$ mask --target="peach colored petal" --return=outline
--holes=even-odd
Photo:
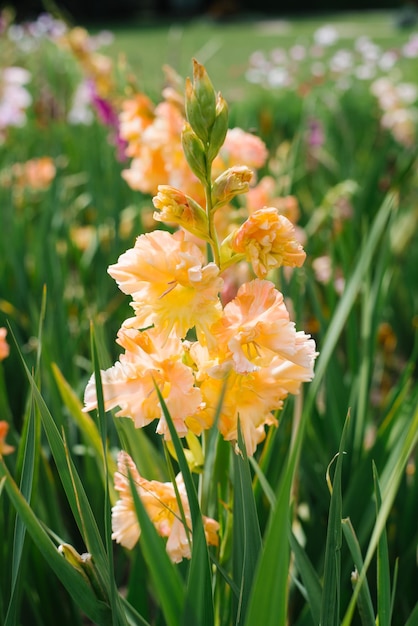
[[[203,253],[194,243],[185,240],[183,231],[173,235],[164,231],[154,231],[137,238],[135,246],[120,256],[117,264],[109,266],[108,272],[116,280],[122,292],[133,295],[132,303],[136,316],[125,324],[138,328],[142,328],[155,324],[166,339],[171,333],[183,338],[191,328],[196,327],[198,334],[207,332],[212,323],[221,316],[221,306],[218,294],[222,286],[222,280],[219,276],[219,269],[213,262],[205,265]]]
[[[181,342],[172,337],[163,344],[161,334],[155,329],[142,332],[122,328],[118,334],[118,343],[125,348],[125,352],[114,366],[101,372],[105,409],[110,410],[119,406],[116,416],[130,417],[138,428],[145,426],[154,420],[158,420],[157,431],[167,439],[171,438],[168,429],[155,387],[155,384],[160,389],[179,435],[184,436],[188,430],[185,421],[188,417],[196,413],[201,403],[201,394],[199,389],[194,386],[195,381],[192,369],[182,362],[183,351]],[[87,385],[85,392],[85,412],[97,408],[97,398],[95,380],[93,375]]]
[[[276,354],[293,361],[298,358],[297,341],[297,335],[294,325],[289,318],[289,314],[284,303],[283,296],[270,281],[256,279],[248,283],[244,283],[239,289],[236,297],[224,307],[224,316],[212,326],[211,332],[216,340],[216,346],[232,359],[237,372],[244,373],[253,371],[262,365],[267,365]]]
[[[269,271],[283,265],[294,267],[300,267],[304,262],[306,254],[296,238],[295,229],[292,223],[285,217],[279,214],[276,208],[271,207],[256,210],[236,232],[231,243],[233,250],[238,253],[243,253],[251,264],[256,275],[260,278],[265,278]]]
[[[140,528],[137,518],[129,478],[129,472],[135,484],[137,491],[152,522],[160,535],[167,538],[166,550],[172,561],[176,563],[191,556],[190,543],[192,536],[191,514],[183,479],[180,473],[176,478],[176,483],[183,510],[185,522],[189,530],[189,538],[182,520],[180,509],[173,484],[147,480],[140,475],[130,456],[122,450],[118,456],[118,470],[115,474],[114,480],[116,489],[121,497],[112,509],[112,538],[126,547],[132,549],[140,537]],[[216,521],[210,518],[204,517],[203,521],[207,539],[209,545],[217,545],[219,525]]]

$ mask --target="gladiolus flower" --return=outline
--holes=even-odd
[[[0,422],[0,457],[7,455],[12,453],[15,449],[14,447],[6,443],[5,439],[7,435],[9,429],[9,425],[6,421],[2,420]]]
[[[181,361],[184,354],[181,341],[173,337],[165,339],[157,329],[141,332],[131,329],[121,328],[118,334],[118,342],[125,350],[116,364],[110,368],[101,372],[105,409],[110,410],[119,406],[116,416],[130,417],[138,429],[158,418],[157,432],[170,440],[169,431],[155,387],[159,388],[169,411],[179,436],[185,436],[188,431],[187,418],[197,412],[202,400],[200,390],[193,385],[195,381],[192,369]],[[88,382],[85,392],[85,412],[97,408],[97,395],[94,374]],[[195,434],[199,434],[207,424],[198,424],[194,418],[193,423]]]
[[[294,323],[290,322],[289,314],[284,303],[283,296],[274,286],[271,281],[256,280],[241,285],[235,298],[225,306],[223,317],[211,327],[211,331],[216,341],[217,348],[224,351],[226,358],[232,358],[235,370],[240,373],[247,373],[259,369],[260,365],[268,365],[276,354],[284,358],[309,368],[311,364],[310,356],[300,352],[298,343],[299,335],[295,329]]]
[[[199,371],[197,375],[204,402],[199,412],[199,420],[211,422],[217,412],[222,391],[225,390],[218,422],[218,428],[225,440],[236,442],[238,438],[238,418],[248,455],[253,455],[257,446],[265,437],[265,426],[278,424],[273,413],[282,408],[283,402],[289,393],[298,395],[302,383],[313,379],[313,366],[316,355],[314,342],[301,332],[297,339],[299,356],[296,360],[307,363],[305,367],[275,355],[267,366],[262,366],[262,360],[255,360],[257,368],[247,373],[238,373],[232,366],[232,362],[211,359],[206,348],[196,344],[190,349]]]
[[[231,247],[235,252],[245,254],[247,259],[251,263],[257,278],[265,278],[269,271],[284,265],[292,267],[300,267],[304,262],[306,255],[302,247],[295,237],[295,229],[292,223],[285,217],[279,214],[275,207],[267,207],[256,211],[244,222],[231,238]]]
[[[10,352],[10,348],[8,343],[7,342],[6,337],[7,333],[7,329],[1,326],[0,331],[0,361],[1,361],[8,357]]]
[[[129,549],[133,548],[139,539],[141,531],[136,514],[134,502],[129,479],[130,474],[145,508],[159,535],[168,538],[166,548],[168,554],[173,562],[178,563],[184,558],[191,558],[192,526],[190,509],[183,479],[180,473],[176,478],[176,483],[184,513],[187,530],[184,525],[174,487],[172,483],[163,483],[154,480],[150,481],[141,477],[131,457],[126,452],[120,451],[118,458],[118,470],[115,474],[114,480],[116,489],[120,495],[120,499],[112,509],[112,538]],[[218,545],[218,536],[219,524],[214,520],[204,516],[203,521],[206,538],[209,545]]]
[[[109,266],[108,272],[116,280],[122,292],[132,295],[136,317],[126,321],[127,326],[142,328],[155,324],[162,336],[176,335],[181,338],[185,337],[187,331],[195,327],[198,335],[208,332],[209,328],[221,315],[221,306],[218,294],[222,287],[222,280],[219,276],[219,269],[213,262],[203,266],[205,260],[202,251],[193,243],[184,239],[184,232],[179,232],[174,235],[164,231],[155,231],[138,237],[135,246],[120,256],[117,264]]]

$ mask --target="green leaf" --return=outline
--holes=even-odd
[[[51,366],[56,383],[62,400],[69,410],[71,415],[85,439],[86,445],[90,446],[94,451],[99,471],[104,485],[105,484],[104,461],[103,449],[101,437],[98,429],[94,421],[88,413],[83,412],[80,400],[66,380],[58,366],[53,362]],[[106,460],[109,472],[113,475],[116,470],[116,463],[108,450],[106,453]],[[112,500],[116,500],[114,490],[111,491]]]
[[[306,410],[309,411],[314,402],[331,358],[333,354],[338,340],[357,296],[362,286],[363,278],[371,264],[375,252],[388,221],[390,215],[394,210],[396,196],[389,193],[380,207],[372,226],[368,237],[359,257],[354,271],[346,285],[343,294],[327,330],[326,336],[322,345],[320,354],[315,367],[315,376],[309,387]]]
[[[134,480],[129,472],[129,481],[138,520],[141,530],[141,548],[150,573],[161,608],[168,626],[178,626],[183,609],[185,591],[182,582],[178,573],[166,552],[164,542],[157,532],[147,513],[139,495]]]
[[[384,530],[386,522],[397,493],[400,482],[404,473],[404,469],[409,458],[418,440],[418,406],[411,417],[406,424],[402,434],[399,434],[396,442],[392,447],[390,456],[381,475],[380,483],[382,496],[381,500],[381,504],[370,540],[366,555],[364,561],[364,568],[360,573],[359,580],[355,588],[344,618],[342,622],[342,626],[350,626],[353,613],[357,597],[381,535]]]
[[[33,401],[32,397],[24,430],[20,444],[20,447],[23,451],[23,463],[20,488],[22,495],[29,504],[32,493],[36,461],[36,456],[39,452],[39,430],[36,426],[36,419]],[[25,526],[21,517],[17,516],[16,519],[13,546],[12,572],[11,583],[11,596],[5,622],[5,626],[13,625],[17,619],[17,599],[21,591],[21,581],[18,579],[22,556],[26,530]]]
[[[342,504],[341,483],[342,465],[344,450],[350,419],[348,414],[344,427],[340,443],[333,483],[332,490],[326,542],[323,587],[323,593],[321,607],[321,615],[320,622],[321,626],[334,626],[339,623],[340,597],[341,558],[342,528]]]
[[[235,624],[240,625],[244,623],[250,591],[252,586],[256,567],[262,546],[261,535],[252,486],[252,479],[247,455],[240,425],[238,420],[238,453],[234,453],[234,496],[233,519],[233,578],[239,589],[239,598],[233,597],[233,613]]]
[[[106,582],[104,586],[108,589],[109,580],[107,578],[107,557],[96,521],[90,506],[89,501],[80,478],[70,457],[65,443],[49,411],[20,352],[22,363],[30,384],[34,399],[39,411],[41,419],[68,501],[88,551],[92,554],[99,573],[106,576]]]
[[[172,419],[160,391],[156,385],[156,389],[163,412],[168,425],[187,493],[192,521],[192,556],[189,571],[183,619],[182,623],[186,626],[194,624],[201,626],[213,626],[214,620],[214,613],[212,593],[212,578],[208,551],[201,512],[193,479],[184,452],[182,444],[176,430]]]
[[[320,618],[322,591],[322,585],[314,568],[305,551],[300,545],[296,537],[289,526],[289,539],[291,548],[294,555],[296,566],[300,574],[305,590],[307,596],[308,604],[314,623],[319,625],[320,621]]]
[[[264,547],[259,559],[248,605],[245,626],[285,626],[287,622],[288,587],[290,552],[287,535],[290,513],[290,507],[289,503],[294,471],[301,441],[300,437],[291,454],[283,474],[279,482],[276,494],[276,504],[270,515],[264,543]]]
[[[126,625],[127,623],[125,615],[121,608],[119,597],[116,587],[114,576],[113,548],[112,541],[111,513],[109,491],[109,472],[107,448],[107,423],[104,402],[103,390],[101,380],[100,367],[95,338],[94,328],[92,325],[91,332],[91,347],[93,358],[94,373],[98,406],[97,410],[100,428],[101,440],[102,445],[101,456],[104,466],[104,481],[105,485],[104,512],[105,539],[106,545],[109,581],[109,595],[113,622],[113,626],[118,626],[118,624]],[[111,466],[113,470],[115,469],[112,461]]]
[[[347,518],[342,521],[342,526],[345,538],[355,565],[355,571],[352,575],[353,586],[357,585],[358,576],[358,572],[361,572],[364,567],[360,546],[350,519]],[[374,609],[368,584],[366,579],[365,579],[357,598],[357,605],[363,626],[375,626],[376,622],[374,613]]]
[[[418,622],[418,602],[417,602],[414,608],[405,625],[406,626],[416,626],[416,625]]]
[[[97,599],[92,588],[81,574],[74,568],[61,556],[42,525],[37,518],[10,475],[2,458],[0,456],[0,478],[6,477],[5,486],[10,499],[23,522],[34,543],[38,548],[52,569],[72,596],[80,608],[94,623],[106,626],[111,623],[110,609],[107,605]]]
[[[390,626],[391,620],[391,591],[390,574],[389,555],[386,531],[384,528],[378,541],[377,552],[377,604],[378,622],[379,626]],[[376,515],[377,517],[382,504],[382,500],[377,469],[373,461],[373,471],[374,487],[376,503]]]

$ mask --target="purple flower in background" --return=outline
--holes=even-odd
[[[307,142],[309,146],[313,148],[317,148],[321,147],[324,143],[325,139],[324,134],[322,123],[316,118],[311,118],[308,122]]]
[[[93,83],[90,83],[91,87],[91,101],[99,119],[103,124],[111,128],[111,132],[109,136],[110,141],[114,144],[117,150],[117,157],[120,162],[126,160],[126,152],[127,142],[120,136],[119,121],[118,115],[110,101],[105,99],[98,95],[98,94]]]

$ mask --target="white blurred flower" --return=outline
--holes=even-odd
[[[78,86],[75,92],[73,99],[72,106],[68,114],[67,119],[70,124],[77,125],[91,125],[94,119],[94,114],[91,107],[92,99],[92,94],[90,85],[86,81],[82,81]]]
[[[384,71],[388,71],[393,68],[396,63],[397,59],[397,54],[393,51],[388,50],[390,51],[385,51],[378,61],[378,65],[381,70]]]
[[[374,65],[370,64],[364,64],[359,66],[358,65],[355,69],[355,73],[354,71],[356,77],[361,80],[370,80],[375,77],[376,72],[376,68]]]
[[[339,37],[337,30],[331,25],[325,25],[316,30],[313,36],[316,43],[322,46],[332,46],[338,41]]]
[[[339,73],[351,69],[353,65],[353,54],[351,51],[344,49],[339,49],[333,56],[330,60],[330,69],[334,72]]]
[[[290,84],[290,78],[288,73],[285,68],[278,67],[271,69],[268,73],[267,78],[268,84],[272,87],[277,87],[286,86]]]
[[[31,73],[20,67],[8,67],[0,71],[0,130],[9,126],[22,127],[26,122],[26,115],[25,111],[32,101],[32,98],[25,86],[31,79]]]
[[[416,85],[411,83],[401,83],[397,85],[397,93],[402,104],[409,105],[413,104],[417,100],[418,94],[418,89]]]

